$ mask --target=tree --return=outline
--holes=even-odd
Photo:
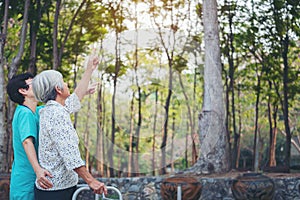
[[[168,80],[168,93],[166,98],[164,107],[165,109],[165,117],[164,132],[162,138],[161,147],[161,169],[160,174],[166,174],[166,152],[167,144],[169,124],[169,114],[172,97],[173,91],[173,74],[174,70],[173,68],[174,56],[176,48],[177,43],[179,42],[178,37],[181,24],[186,20],[189,13],[189,6],[190,1],[186,2],[181,0],[167,1],[162,1],[148,0],[144,2],[149,3],[149,11],[153,22],[157,31],[158,37],[161,47],[167,58],[169,75]]]
[[[204,36],[205,46],[204,84],[204,90],[202,110],[199,117],[200,135],[200,154],[196,164],[187,171],[191,171],[205,173],[219,173],[228,171],[230,168],[230,160],[229,148],[225,124],[225,110],[223,98],[222,70],[220,53],[218,20],[217,13],[217,0],[204,0],[202,9],[203,15]]]
[[[59,22],[58,24],[59,18],[59,16],[61,8],[61,0],[57,0],[56,3],[56,7],[54,20],[53,35],[53,69],[57,70],[60,66],[62,61],[62,58],[65,46],[69,36],[72,30],[73,26],[74,23],[80,11],[85,4],[87,0],[83,0],[79,6],[76,10],[69,24],[68,28],[62,41],[60,42],[61,46],[59,48],[58,43],[58,30]]]
[[[6,93],[4,88],[5,82],[4,67],[6,63],[5,64],[4,53],[4,49],[6,41],[7,30],[8,22],[8,16],[9,0],[5,0],[5,6],[3,20],[3,26],[0,27],[0,112],[0,147],[1,145],[0,152],[0,172],[8,172],[9,170],[10,158],[10,154],[8,154],[8,149],[9,139],[8,134],[5,134],[6,130],[5,119],[6,121],[5,110],[5,102],[6,100],[5,95]]]
[[[291,146],[292,133],[290,126],[289,105],[291,101],[295,95],[291,89],[292,83],[297,81],[296,77],[292,75],[292,69],[288,58],[289,48],[293,45],[291,40],[293,33],[297,34],[299,37],[299,29],[297,21],[299,19],[300,1],[293,1],[273,0],[271,4],[274,14],[275,29],[276,34],[279,39],[280,43],[277,50],[281,53],[281,58],[283,62],[283,74],[282,72],[283,91],[282,108],[285,128],[286,140],[286,147],[285,164],[288,169],[290,168]]]
[[[121,40],[121,35],[120,37],[121,32],[125,30],[125,28],[123,25],[123,4],[122,6],[123,1],[121,1],[116,3],[114,2],[109,2],[107,6],[110,12],[110,16],[112,20],[111,28],[112,28],[115,34],[115,64],[113,68],[112,79],[113,77],[113,93],[111,101],[112,101],[111,126],[111,141],[112,145],[110,145],[108,152],[109,163],[110,175],[108,176],[114,176],[114,163],[113,159],[114,151],[115,136],[116,128],[116,121],[115,116],[116,118],[115,109],[115,99],[117,87],[117,82],[118,78],[121,74],[121,69],[122,65],[120,44]]]

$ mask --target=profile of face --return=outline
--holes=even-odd
[[[64,80],[63,82],[63,88],[60,92],[61,96],[65,99],[69,96],[70,96],[70,91],[68,85]]]
[[[34,79],[30,78],[26,80],[25,81],[27,87],[23,88],[20,88],[19,91],[24,97],[27,97],[33,100],[34,101],[38,101],[35,98],[32,87],[32,80]]]

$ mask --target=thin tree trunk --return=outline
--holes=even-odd
[[[254,126],[255,124],[254,137],[254,142],[253,153],[254,151],[253,157],[254,155],[253,159],[254,163],[253,168],[255,172],[258,172],[259,168],[259,137],[258,126],[259,110],[260,92],[261,83],[260,76],[258,73],[258,69],[256,69],[257,81],[256,89],[257,87],[256,95],[255,112],[255,121]]]
[[[289,67],[287,54],[288,54],[289,43],[289,39],[288,32],[282,42],[283,44],[283,49],[282,56],[284,64],[283,79],[283,111],[284,121],[286,136],[286,142],[285,161],[285,165],[288,170],[290,169],[291,146],[291,142],[292,136],[290,129],[289,120],[289,99],[288,95],[289,89],[288,85],[289,79],[288,72],[289,74]]]
[[[240,134],[237,130],[236,123],[235,102],[235,92],[234,87],[235,79],[234,75],[235,73],[235,69],[234,60],[233,56],[235,52],[234,44],[233,23],[233,17],[234,15],[232,14],[231,5],[229,5],[229,12],[228,16],[229,16],[228,20],[229,26],[229,36],[228,34],[229,41],[227,55],[227,57],[229,65],[229,77],[230,81],[229,86],[229,90],[231,93],[231,105],[232,125],[234,138],[233,157],[232,156],[234,165],[232,166],[236,167],[237,166],[239,161],[237,159],[238,149],[238,145],[240,138]],[[230,138],[228,138],[229,140],[230,142]]]
[[[272,106],[271,99],[272,99],[270,95],[269,94],[268,103],[268,113],[269,129],[270,133],[269,131],[269,157],[268,166],[271,167],[275,167],[276,165],[276,156],[275,151],[276,145],[277,127],[277,114],[278,106],[276,105],[273,106],[273,113],[272,110]],[[270,91],[272,88],[272,84],[270,80],[269,82],[269,87]],[[273,126],[273,122],[274,120],[274,124]]]
[[[102,104],[103,110],[102,119],[102,134],[104,139],[103,140],[103,148],[102,146],[103,151],[103,164],[102,162],[103,168],[103,176],[110,177],[110,174],[109,174],[107,162],[104,162],[105,161],[107,160],[108,154],[108,142],[104,142],[107,141],[108,141],[109,126],[105,124],[109,124],[109,121],[106,116],[106,99],[104,98],[106,95],[106,91],[104,86],[103,88],[103,93]],[[106,126],[106,130],[105,128]]]
[[[175,117],[175,113],[173,110],[172,115],[172,127],[171,142],[171,156],[170,161],[171,159],[171,173],[175,172],[174,171],[174,145],[175,129],[175,123],[176,119]]]
[[[111,12],[115,29],[115,39],[116,37],[115,46],[115,68],[113,80],[113,88],[112,103],[111,124],[111,144],[108,151],[109,166],[110,176],[114,176],[114,162],[113,158],[114,152],[115,137],[116,127],[115,123],[116,119],[115,102],[117,86],[117,81],[121,67],[121,56],[120,58],[121,52],[120,53],[121,49],[120,50],[121,42],[120,34],[121,28],[121,24],[119,24],[117,13],[119,11],[121,11],[121,2],[118,2],[117,8],[115,9],[114,10],[113,5],[110,5]]]
[[[139,83],[138,74],[139,59],[138,52],[138,41],[139,37],[138,30],[138,21],[137,6],[137,2],[135,2],[135,45],[135,55],[134,53],[135,61],[134,66],[135,76],[135,80],[138,92],[138,117],[136,130],[135,135],[135,140],[136,144],[135,149],[136,154],[135,155],[135,169],[137,174],[139,174],[140,169],[139,168],[139,147],[140,133],[142,122],[142,95],[141,88]]]
[[[16,74],[19,67],[21,63],[22,57],[24,53],[25,44],[27,32],[27,27],[28,19],[30,4],[30,0],[26,0],[25,2],[24,9],[23,19],[20,37],[20,44],[18,52],[16,56],[17,57],[14,57],[11,64],[9,68],[8,77],[10,79]],[[8,122],[7,131],[11,137],[12,130],[11,124],[15,108],[15,103],[9,100],[8,104],[7,117],[7,124]],[[11,145],[11,138],[9,140],[9,148]]]
[[[114,175],[114,162],[113,157],[114,153],[115,135],[116,130],[115,125],[116,118],[115,111],[115,100],[116,92],[117,78],[117,74],[115,74],[115,76],[113,86],[112,104],[111,124],[111,143],[109,147],[108,154],[109,165],[110,177],[113,177]],[[118,64],[118,61],[117,62]]]
[[[188,134],[187,135],[186,133],[185,142],[185,162],[186,160],[185,164],[185,168],[188,168],[189,165],[188,160],[189,160],[188,157],[188,150],[190,149],[188,145]],[[189,129],[190,127],[188,122],[186,122],[186,129],[187,133],[189,132]]]
[[[134,164],[133,147],[133,126],[134,122],[133,121],[134,105],[134,91],[133,93],[130,106],[130,122],[129,139],[129,146],[128,163],[128,177],[131,177],[134,169],[133,162]]]
[[[179,81],[182,91],[183,94],[185,98],[186,104],[188,111],[187,115],[188,113],[189,124],[191,128],[190,131],[190,135],[192,142],[192,165],[194,165],[196,163],[197,159],[197,153],[195,140],[194,136],[195,132],[195,128],[192,117],[192,110],[190,105],[190,101],[185,91],[186,91],[184,87],[181,75],[181,73],[179,73]]]
[[[60,10],[61,2],[61,0],[57,0],[56,2],[56,6],[54,19],[53,30],[53,62],[53,69],[56,70],[59,68],[59,62],[58,45],[58,22]]]
[[[104,172],[104,168],[103,166],[104,160],[104,156],[103,139],[104,141],[103,132],[103,119],[102,112],[103,114],[102,101],[102,75],[101,75],[98,93],[97,98],[97,144],[96,149],[97,167],[97,171],[103,176]]]
[[[61,42],[61,46],[59,50],[59,55],[57,56],[58,58],[58,66],[57,66],[58,68],[61,64],[63,54],[65,45],[68,39],[71,32],[77,16],[78,16],[78,15],[80,11],[87,1],[88,0],[83,0],[75,12],[75,13],[72,18],[67,31],[66,32],[65,36],[62,43]]]
[[[5,173],[9,172],[10,165],[11,151],[11,147],[10,143],[11,137],[11,131],[7,132],[6,131],[7,126],[6,125],[6,115],[5,117],[6,109],[5,101],[6,102],[5,94],[6,96],[5,86],[5,82],[4,67],[6,63],[4,56],[4,52],[6,40],[7,30],[8,20],[9,0],[5,0],[5,6],[3,20],[2,24],[2,28],[0,28],[0,112],[0,147],[1,145],[0,152],[0,173]]]
[[[89,142],[89,138],[90,134],[89,129],[89,120],[91,116],[90,115],[91,111],[90,113],[91,107],[91,96],[89,96],[88,100],[87,115],[86,122],[85,126],[86,124],[84,135],[84,141],[85,155],[86,169],[89,170],[90,162],[89,164],[90,159]]]
[[[152,148],[152,175],[155,176],[156,162],[155,148],[156,144],[156,131],[157,115],[158,99],[158,90],[156,87],[155,94],[155,105],[153,125],[153,135],[152,139],[153,137]]]
[[[36,75],[37,71],[36,63],[36,59],[37,39],[37,33],[39,29],[42,15],[42,8],[40,0],[37,0],[35,4],[36,4],[36,13],[37,11],[36,18],[35,18],[30,21],[30,54],[28,71],[34,75]],[[50,2],[46,2],[47,5]]]
[[[73,80],[74,84],[73,88],[75,91],[76,86],[77,88],[77,83],[78,69],[79,67],[77,66],[78,56],[77,54],[75,57],[73,72],[74,76],[73,74]],[[78,112],[75,112],[74,115],[74,120],[73,125],[76,130],[78,118]]]
[[[25,43],[26,42],[27,28],[28,19],[30,4],[30,0],[26,0],[25,2],[24,9],[23,20],[21,32],[20,39],[20,44],[18,52],[16,56],[17,57],[14,57],[10,66],[9,71],[8,78],[10,79],[15,75],[17,71],[19,66],[20,66],[22,57],[24,53]]]
[[[172,68],[172,61],[173,60],[169,59],[169,78],[168,89],[168,93],[167,98],[165,104],[165,118],[164,129],[161,146],[161,168],[160,173],[161,175],[166,174],[166,149],[167,141],[168,129],[169,113],[169,109],[172,93],[172,81],[173,77]]]
[[[236,152],[237,150],[236,166],[235,164],[236,169],[239,168],[239,162],[240,158],[241,148],[240,141],[241,143],[240,138],[239,136],[238,138],[237,143],[237,147]],[[238,104],[238,131],[239,135],[240,136],[241,131],[242,127],[242,123],[241,108],[240,104]],[[240,90],[240,86],[238,86],[238,99],[240,99],[241,92]]]

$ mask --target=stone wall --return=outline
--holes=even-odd
[[[137,178],[99,178],[99,180],[107,184],[118,188],[121,192],[124,200],[161,200],[160,187],[164,177],[141,177]],[[234,198],[232,194],[231,188],[234,178],[197,178],[202,185],[202,192],[200,200],[233,200]],[[272,178],[275,184],[275,195],[273,200],[300,200],[300,179],[299,175],[294,177],[280,177]],[[85,194],[86,198],[78,198],[79,199],[93,199],[90,194]],[[87,198],[89,196],[91,198]]]
[[[137,177],[135,178],[99,178],[99,180],[107,184],[118,188],[121,192],[124,200],[162,200],[160,192],[161,184],[165,177]],[[219,178],[195,177],[202,185],[202,192],[200,200],[234,200],[232,193],[231,188],[234,178],[229,177]],[[275,184],[275,195],[273,200],[300,200],[300,176],[296,174],[294,176],[292,173],[290,177],[284,176],[280,177],[272,178]],[[4,200],[8,199],[9,174],[2,174],[0,177],[0,199]],[[79,194],[78,199],[85,200],[94,200],[94,197],[91,191],[87,191]],[[80,180],[79,184],[84,184],[83,180]]]

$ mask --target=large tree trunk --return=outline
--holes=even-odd
[[[8,20],[8,16],[9,0],[5,0],[5,8],[3,20],[2,24],[3,26],[1,30],[0,28],[0,148],[0,173],[9,172],[10,158],[11,155],[8,153],[10,148],[9,142],[10,140],[10,136],[6,131],[6,127],[5,104],[6,100],[5,95],[6,94],[5,89],[4,67],[6,63],[5,64],[4,53],[4,49],[6,40],[7,28]]]
[[[199,123],[200,127],[200,156],[196,163],[190,170],[202,173],[219,173],[228,171],[230,168],[230,160],[229,147],[225,124],[225,110],[223,98],[222,70],[220,53],[219,38],[219,31],[217,15],[217,4],[216,0],[204,0],[203,7],[203,22],[204,28],[205,50],[204,84],[204,95],[202,111],[200,115]]]

